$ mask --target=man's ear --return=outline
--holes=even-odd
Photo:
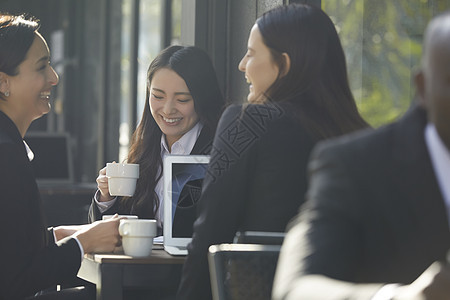
[[[422,69],[414,75],[414,82],[416,87],[416,91],[418,96],[420,105],[424,107],[426,106],[425,93],[425,75]]]
[[[5,73],[4,72],[0,72],[0,92],[4,94],[5,92],[9,91],[9,76]]]
[[[290,70],[291,62],[289,55],[285,52],[283,52],[282,55],[282,67],[280,71],[280,77],[283,77],[288,74],[289,70]]]

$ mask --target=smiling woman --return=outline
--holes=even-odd
[[[194,107],[194,101],[184,80],[175,72],[167,68],[163,68],[155,72],[150,88],[150,109],[153,117],[161,130],[165,134],[169,153],[171,150],[172,145],[191,129],[192,129],[199,119]]]
[[[264,102],[265,93],[280,75],[280,67],[272,57],[272,54],[270,50],[264,43],[263,38],[256,23],[251,30],[248,42],[248,48],[247,52],[239,64],[239,70],[245,73],[245,77],[249,85],[249,93],[247,98],[250,103]],[[282,56],[284,61],[283,65],[287,65],[289,62],[289,57],[285,52]],[[285,68],[283,74],[285,74],[287,70]]]
[[[0,109],[10,117],[19,129],[23,138],[32,121],[49,112],[51,108],[49,100],[51,88],[58,83],[58,77],[56,73],[49,63],[50,54],[46,42],[38,32],[35,32],[32,44],[23,62],[19,65],[14,73],[0,73],[0,90],[7,99],[7,101],[0,101]]]
[[[118,219],[87,226],[69,226],[47,229],[43,215],[40,198],[31,162],[33,153],[23,140],[26,132],[32,121],[49,112],[51,108],[49,101],[52,87],[58,83],[58,76],[50,65],[50,54],[45,40],[38,32],[39,25],[37,21],[25,17],[0,14],[0,192],[0,205],[5,213],[0,220],[0,235],[2,239],[0,250],[0,263],[2,270],[0,277],[0,300],[32,298],[38,292],[56,285],[70,282],[76,277],[84,252],[103,251],[112,251],[119,241],[118,228]],[[76,289],[70,291],[52,292],[47,294],[45,299],[90,299],[85,289]]]
[[[134,197],[113,198],[109,193],[105,168],[100,170],[97,182],[99,191],[95,194],[88,217],[92,221],[101,219],[104,214],[108,215],[116,213],[137,215],[141,218],[153,218],[157,220],[160,235],[162,231],[163,217],[162,205],[163,189],[162,175],[163,171],[162,158],[168,154],[209,154],[214,133],[220,116],[225,104],[212,63],[206,52],[196,47],[171,46],[163,50],[150,64],[147,74],[147,82],[146,101],[141,120],[134,134],[127,161],[131,163],[136,163],[140,165],[140,173]]]
[[[309,5],[293,4],[276,8],[266,13],[257,20],[250,33],[247,52],[239,64],[239,70],[245,73],[245,77],[249,85],[248,104],[232,106],[226,109],[221,118],[214,140],[209,167],[202,188],[197,219],[195,223],[192,241],[188,246],[189,254],[184,266],[182,279],[178,295],[178,299],[210,299],[211,295],[207,259],[209,245],[232,242],[237,231],[255,231],[284,232],[289,220],[295,215],[303,201],[307,186],[306,169],[311,149],[320,140],[341,135],[367,127],[366,123],[359,115],[347,81],[347,73],[344,54],[336,31],[330,18],[320,9]]]
[[[11,103],[14,103],[17,108],[17,112],[21,111],[18,121],[28,128],[27,124],[36,119],[49,112],[51,108],[49,100],[50,92],[51,88],[58,83],[58,76],[50,65],[49,60],[50,54],[46,42],[40,34],[37,32],[26,58],[18,68],[18,75],[11,77],[9,81]],[[29,110],[26,112],[21,110],[25,108]],[[28,88],[24,89],[25,85]]]

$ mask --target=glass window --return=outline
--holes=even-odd
[[[172,30],[171,45],[179,45],[181,40],[181,18],[182,0],[172,0]]]
[[[132,89],[137,87],[130,87],[131,65],[131,53],[133,45],[131,40],[133,0],[123,0],[122,5],[123,20],[122,27],[122,50],[121,99],[121,119],[119,143],[120,144],[119,155],[119,161],[123,161],[127,157],[130,140],[130,106],[130,101],[137,101],[131,105],[136,105],[137,113],[137,124],[140,121],[145,104],[146,86],[147,70],[151,61],[161,51],[162,19],[162,0],[143,0],[137,1],[139,4],[139,27],[138,48],[137,99],[131,99]]]
[[[162,1],[166,0],[140,0],[140,16],[139,35],[138,58],[138,85],[137,114],[138,118],[137,122],[139,123],[145,103],[146,84],[147,72],[149,65],[153,59],[161,50],[162,20]]]
[[[333,20],[340,36],[347,60],[350,84],[360,111],[365,119],[375,127],[390,122],[407,110],[411,103],[415,94],[413,79],[415,69],[419,66],[423,33],[428,22],[433,16],[445,10],[450,8],[450,0],[348,0],[322,0],[322,8]]]
[[[122,28],[121,51],[122,55],[121,64],[121,92],[120,115],[119,140],[119,156],[118,161],[121,162],[127,157],[130,137],[129,136],[129,121],[130,111],[129,111],[131,99],[130,94],[131,96],[130,80],[128,80],[131,75],[130,71],[131,41],[132,13],[132,0],[122,0]]]

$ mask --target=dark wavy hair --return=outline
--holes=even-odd
[[[275,8],[262,15],[256,22],[265,44],[270,50],[273,58],[280,68],[280,73],[277,79],[265,93],[265,98],[276,102],[287,101],[307,130],[317,139],[331,137],[359,129],[368,126],[358,112],[348,81],[345,56],[333,22],[321,9],[311,5],[303,4],[292,4]],[[284,76],[280,76],[285,67],[283,63],[282,53],[288,53],[290,60],[290,69]]]
[[[0,13],[0,72],[13,76],[18,74],[18,67],[24,60],[28,51],[33,43],[35,36],[35,32],[39,29],[40,25],[38,20],[31,16],[23,15],[13,15]],[[5,100],[4,95],[0,93],[0,99]]]
[[[133,197],[120,198],[122,209],[145,218],[154,218],[154,208],[158,208],[160,204],[154,190],[158,181],[162,177],[161,140],[162,132],[151,114],[149,103],[151,82],[155,72],[163,68],[173,70],[184,80],[193,98],[195,111],[203,125],[203,130],[207,130],[213,135],[225,103],[212,62],[206,52],[194,46],[170,46],[162,51],[152,62],[148,68],[147,77],[146,102],[140,123],[134,133],[127,161],[131,163],[138,163],[140,167],[140,176],[137,182],[136,190]]]

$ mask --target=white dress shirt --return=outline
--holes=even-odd
[[[166,140],[166,136],[162,133],[161,140],[161,157],[164,161],[164,157],[169,154],[182,155],[187,155],[191,153],[194,146],[203,127],[203,123],[202,125],[201,122],[196,122],[198,123],[186,133],[177,141],[171,147],[170,152]],[[99,202],[99,191],[97,191],[94,197],[94,199],[101,213],[102,213],[111,207],[115,202],[117,198],[116,197],[110,201],[104,202]],[[164,202],[160,201],[159,209],[155,214],[155,218],[159,227],[162,227],[163,221],[163,203]],[[163,177],[162,175],[155,188],[155,192],[157,195],[158,199],[163,199],[163,189],[164,185],[163,181]]]

